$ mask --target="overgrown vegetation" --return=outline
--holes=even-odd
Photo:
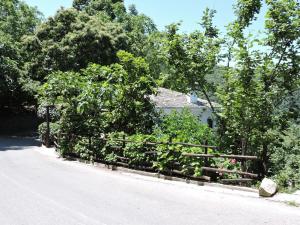
[[[56,72],[49,75],[48,80],[39,90],[40,96],[39,101],[41,105],[55,105],[60,115],[58,122],[63,133],[78,135],[97,135],[103,133],[122,131],[129,134],[140,133],[150,133],[154,124],[155,114],[154,107],[150,99],[150,95],[154,94],[156,90],[156,85],[153,79],[149,76],[148,65],[141,57],[136,58],[131,54],[124,51],[118,51],[119,63],[113,64],[109,66],[102,66],[95,64],[91,64],[85,69],[83,69],[79,72]]]
[[[300,159],[300,125],[292,124],[283,132],[273,134],[276,139],[272,146],[272,150],[271,161],[272,165],[271,167],[273,171],[271,171],[277,181],[281,187],[287,189],[288,191],[292,191],[300,188],[300,163],[299,165]]]
[[[185,157],[182,153],[204,153],[204,148],[194,147],[188,147],[178,144],[171,145],[162,143],[188,143],[201,144],[204,142],[208,145],[216,145],[216,138],[214,133],[208,126],[203,124],[187,109],[180,112],[174,111],[169,115],[164,116],[151,133],[147,134],[141,133],[130,134],[122,132],[115,132],[101,133],[100,129],[97,133],[80,133],[80,131],[61,134],[56,130],[58,135],[60,135],[60,146],[59,150],[62,155],[74,155],[90,161],[102,161],[113,164],[123,159],[130,167],[144,169],[153,170],[163,172],[170,174],[174,169],[180,171],[181,175],[199,176],[203,175],[201,169],[204,165],[204,161],[194,158]],[[223,160],[209,160],[212,165],[226,166],[229,163],[235,169],[238,164]],[[208,153],[219,153],[213,149],[208,148]],[[44,126],[42,123],[40,132],[45,133]]]
[[[15,0],[4,0],[0,2],[0,76],[0,112],[4,110],[4,108],[12,108],[15,110],[30,102],[32,96],[28,95],[23,89],[22,77],[24,70],[23,66],[25,62],[24,53],[25,53],[22,49],[22,39],[25,35],[29,35],[33,33],[40,21],[40,15],[36,9],[28,6],[28,5],[21,1]]]
[[[142,162],[157,170],[167,171],[174,169],[190,175],[201,175],[201,162],[182,156],[182,152],[204,152],[201,148],[185,148],[179,145],[171,148],[161,145],[155,149],[145,145],[145,141],[169,141],[217,144],[221,152],[258,156],[263,164],[252,163],[244,165],[263,176],[274,176],[283,188],[294,189],[299,188],[299,143],[300,33],[300,5],[298,0],[237,0],[233,9],[237,18],[228,25],[226,35],[221,34],[218,27],[213,24],[215,11],[208,9],[204,11],[198,30],[185,35],[179,32],[180,24],[176,23],[167,26],[165,31],[158,31],[150,18],[138,12],[133,5],[126,9],[123,0],[74,0],[72,8],[59,10],[53,17],[43,20],[39,12],[18,0],[5,0],[0,2],[0,110],[9,109],[13,112],[34,105],[39,106],[42,116],[44,105],[54,105],[52,123],[54,133],[67,136],[60,142],[62,154],[74,153],[83,158],[91,160],[100,159],[113,162],[118,157],[127,158],[129,165],[139,166]],[[158,116],[150,97],[161,86],[186,93],[195,92],[207,100],[218,123],[217,129],[212,131],[187,112],[172,114],[162,119]],[[246,31],[256,19],[263,5],[266,9],[265,28],[261,36],[246,35]],[[112,148],[121,144],[112,137],[123,138],[124,134],[129,139],[140,143],[127,143],[121,155],[116,155]],[[219,168],[241,168],[240,163],[231,160],[223,161],[214,159],[209,162]],[[111,135],[107,142],[92,137],[98,137],[104,133]],[[216,109],[212,101],[218,102],[221,107]],[[41,125],[40,132],[45,132],[45,125]],[[147,155],[153,150],[158,155]]]

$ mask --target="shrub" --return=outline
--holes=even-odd
[[[151,135],[137,134],[136,135],[132,135],[127,138],[132,142],[130,142],[126,143],[123,154],[125,155],[123,156],[129,158],[129,164],[131,165],[142,166],[150,167],[148,166],[153,166],[153,161],[155,160],[156,156],[152,154],[146,153],[148,152],[152,152],[156,150],[156,147],[152,145],[148,145],[147,142],[155,142],[156,140],[155,136]]]
[[[53,143],[55,138],[55,136],[57,136],[60,130],[60,125],[57,123],[50,123],[49,125],[50,129],[49,138],[50,143]],[[45,143],[46,139],[47,125],[47,123],[45,122],[41,124],[40,124],[38,128],[39,136],[43,143]]]
[[[92,149],[92,144],[89,138],[83,137],[80,138],[79,137],[74,147],[74,152],[79,155],[79,157],[86,160],[93,161],[95,160],[94,151]]]
[[[123,131],[129,134],[142,133],[151,133],[153,127],[155,115],[154,106],[149,96],[155,93],[156,84],[150,75],[148,66],[144,59],[136,57],[129,53],[121,51],[118,54],[119,60],[119,64],[113,64],[109,66],[104,66],[92,64],[79,72],[54,72],[47,77],[47,82],[39,89],[39,102],[41,106],[46,105],[56,105],[56,111],[50,112],[53,120],[59,122],[62,133],[81,135],[96,136],[105,132],[119,132]],[[45,108],[41,107],[40,112],[41,117],[45,115]]]
[[[107,140],[105,145],[104,146],[101,150],[102,155],[104,156],[103,159],[108,162],[115,162],[117,161],[117,157],[121,155],[122,152],[120,150],[122,150],[123,145],[123,141],[119,141],[119,139],[124,139],[122,138],[126,137],[125,133],[121,132],[112,132],[114,133],[110,133],[106,138],[109,140]],[[118,151],[119,149],[119,154],[118,155]]]
[[[217,142],[213,130],[205,124],[201,123],[197,117],[193,115],[189,109],[184,109],[180,112],[173,110],[169,115],[164,115],[154,131],[154,135],[158,142],[168,142],[170,141],[183,143],[204,144],[215,145]],[[182,156],[182,153],[204,153],[204,148],[196,147],[188,147],[181,145],[159,145],[157,148],[157,160],[154,166],[160,171],[172,169],[180,170],[184,174],[198,176],[202,175],[201,168],[204,164],[204,160],[198,158]],[[208,153],[213,153],[214,149],[208,149]],[[213,159],[209,159],[210,163],[212,163]]]
[[[199,121],[197,117],[193,115],[189,109],[185,108],[180,112],[173,110],[169,115],[163,115],[154,132],[155,135],[159,138],[165,139],[168,138],[175,139],[179,142],[184,142],[198,144],[203,144],[206,142],[211,145],[217,144],[216,138],[214,134],[212,129],[205,124]]]
[[[287,129],[281,133],[278,132],[278,141],[273,146],[271,158],[271,172],[278,183],[281,189],[290,190],[300,188],[300,125],[294,124]]]

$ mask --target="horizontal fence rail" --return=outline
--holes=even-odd
[[[212,158],[224,158],[241,159],[252,160],[256,160],[259,158],[256,156],[238,155],[232,155],[216,154],[204,154],[188,153],[182,153],[183,156],[191,157],[195,157]]]
[[[127,143],[133,143],[142,145],[155,146],[164,145],[171,146],[178,145],[188,147],[204,148],[205,153],[190,153],[184,152],[180,154],[185,157],[204,158],[204,166],[200,168],[204,172],[202,176],[191,176],[187,175],[183,172],[174,168],[170,170],[164,170],[163,172],[177,176],[183,176],[192,179],[198,179],[207,181],[211,181],[211,177],[207,173],[213,173],[236,174],[242,176],[241,178],[224,179],[220,179],[220,182],[225,183],[246,183],[258,178],[258,174],[248,172],[241,170],[232,170],[220,168],[210,167],[208,161],[209,158],[214,158],[235,159],[240,160],[242,163],[248,160],[260,160],[257,156],[242,155],[228,154],[208,154],[207,151],[209,149],[218,149],[218,146],[209,145],[205,144],[197,144],[178,142],[164,142],[142,141],[135,141],[124,138],[109,138],[104,134],[101,135],[101,137],[93,137],[70,134],[71,139],[78,137],[85,138],[95,138],[99,140],[115,142],[120,142],[120,146],[109,146],[112,148],[119,154],[122,152]],[[122,153],[122,156],[118,155],[116,157],[117,161],[114,164],[125,167],[129,167],[130,158],[124,157]],[[59,137],[55,136],[54,144],[56,148],[60,148],[59,141],[60,137],[68,135],[66,134],[60,134]],[[145,166],[135,166],[134,169],[142,169],[150,171],[154,170],[151,165]],[[155,150],[142,152],[146,155],[156,155],[159,153]],[[175,162],[172,164],[176,167],[181,166],[180,162]],[[195,169],[191,165],[186,167],[190,169]]]
[[[101,140],[110,141],[116,141],[128,143],[133,143],[149,145],[157,146],[158,145],[180,145],[188,147],[196,147],[207,148],[216,149],[219,147],[215,146],[199,144],[195,144],[179,142],[151,142],[147,141],[143,142],[139,142],[126,139],[110,139],[102,137],[100,137]]]
[[[78,138],[88,138],[90,144],[92,138],[104,141],[105,142],[110,141],[121,142],[120,146],[110,146],[116,156],[116,160],[115,164],[126,167],[130,167],[130,158],[126,157],[125,156],[123,151],[126,146],[126,143],[131,143],[149,146],[148,151],[142,152],[146,157],[151,157],[155,160],[159,152],[155,150],[156,146],[164,145],[169,146],[181,146],[189,148],[202,148],[204,153],[198,153],[180,152],[180,157],[195,158],[199,158],[199,160],[203,160],[203,167],[200,167],[204,174],[201,176],[196,176],[186,175],[186,173],[177,168],[193,171],[196,168],[191,165],[183,165],[179,162],[173,162],[171,167],[167,168],[162,171],[154,169],[153,165],[154,161],[150,163],[145,160],[144,165],[134,165],[135,169],[155,170],[156,172],[165,172],[169,174],[187,177],[193,179],[200,179],[210,181],[211,179],[210,175],[215,176],[213,175],[218,173],[231,174],[236,174],[242,176],[239,178],[225,179],[221,179],[221,182],[227,183],[234,182],[242,183],[251,181],[252,179],[258,178],[258,174],[248,172],[245,165],[246,161],[250,161],[261,160],[256,156],[229,154],[224,154],[208,153],[208,149],[218,150],[219,146],[210,145],[206,142],[203,144],[199,144],[179,142],[173,142],[170,140],[165,142],[145,141],[137,141],[126,139],[124,134],[124,138],[110,138],[105,134],[101,134],[97,137],[92,135],[78,135],[68,133],[61,133],[54,136],[52,142],[57,149],[61,148],[60,143],[61,138],[65,138],[68,137],[67,141],[71,142]],[[233,159],[239,160],[241,163],[241,170],[234,170],[212,167],[209,160],[214,158]],[[50,105],[46,107],[46,120],[47,124],[46,129],[46,134],[44,142],[48,148],[50,145],[50,127],[49,125],[51,120],[50,115],[50,108],[56,106]],[[107,163],[103,158],[99,159],[100,161]],[[105,109],[103,112],[107,112]]]
[[[257,178],[258,176],[257,174],[253,174],[253,173],[246,172],[235,170],[231,170],[223,169],[208,167],[202,167],[202,170],[213,172],[228,173],[233,173],[247,176]]]

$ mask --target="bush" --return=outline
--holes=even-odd
[[[271,172],[282,190],[286,190],[291,191],[295,189],[300,189],[300,125],[293,124],[286,130],[278,135],[278,141],[274,145],[272,150],[273,152],[271,156]]]
[[[83,137],[81,138],[79,138],[74,147],[74,152],[79,155],[80,158],[91,161],[94,161],[95,157],[94,156],[94,152],[92,150],[91,144],[89,138]]]
[[[182,142],[198,144],[203,144],[206,142],[211,145],[215,145],[217,143],[215,135],[212,129],[205,124],[199,121],[197,117],[193,115],[189,109],[185,108],[180,112],[175,110],[171,112],[171,113],[167,115],[163,115],[154,132],[155,136],[156,136],[160,139],[164,139],[165,140],[169,138],[173,139],[173,141]]]
[[[169,115],[163,115],[154,132],[157,142],[175,142],[199,144],[206,144],[212,145],[216,144],[215,136],[212,130],[207,125],[200,122],[199,119],[192,114],[189,109],[184,109],[180,112],[173,110]],[[204,153],[204,148],[194,147],[188,147],[181,145],[159,145],[157,148],[157,160],[154,165],[157,169],[161,171],[175,169],[184,174],[198,176],[202,175],[201,168],[204,164],[204,160],[192,157],[183,156],[182,153]],[[209,153],[213,153],[213,149],[208,149]]]
[[[102,149],[101,152],[103,156],[103,159],[108,162],[116,162],[118,154],[117,155],[118,150],[122,149],[123,143],[117,139],[121,139],[125,137],[125,133],[121,132],[113,132],[108,135],[106,143]],[[122,153],[123,152],[119,151],[119,156],[121,152]]]
[[[129,163],[130,165],[151,167],[152,165],[153,167],[153,161],[155,161],[156,156],[152,154],[148,154],[147,152],[151,152],[156,150],[156,147],[152,145],[148,145],[147,142],[155,142],[156,140],[155,136],[151,135],[137,134],[136,135],[132,135],[127,138],[132,142],[130,142],[126,143],[123,154],[125,155],[123,156],[129,158]]]
[[[57,123],[50,123],[49,126],[50,127],[49,142],[53,144],[54,140],[55,140],[55,136],[57,136],[60,130],[60,125]],[[40,124],[38,128],[39,136],[43,143],[47,142],[46,141],[47,124],[45,121],[44,123]]]
[[[169,145],[163,143],[173,142],[215,145],[217,142],[213,130],[209,128],[206,124],[201,123],[189,110],[186,109],[181,112],[174,111],[170,115],[166,115],[161,118],[160,122],[155,128],[153,134],[135,134],[129,135],[123,132],[112,132],[107,135],[105,141],[96,136],[89,138],[81,136],[67,137],[62,141],[61,148],[62,154],[75,154],[84,159],[92,161],[97,160],[103,160],[109,163],[114,163],[121,160],[126,162],[130,167],[147,168],[152,168],[157,171],[164,172],[179,171],[182,175],[197,176],[202,176],[201,166],[204,167],[204,160],[199,158],[183,156],[183,153],[204,153],[205,149],[201,147],[189,147],[178,144]],[[212,165],[219,166],[223,163],[223,168],[227,161],[208,159],[208,163]],[[218,153],[216,150],[208,148],[208,153]],[[157,145],[152,145],[148,142],[162,143]],[[230,164],[231,168],[239,164]],[[122,138],[129,141],[123,142]]]

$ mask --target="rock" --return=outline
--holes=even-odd
[[[270,197],[274,195],[277,191],[277,185],[274,181],[270,180],[272,179],[264,178],[259,188],[259,195],[263,197]]]

